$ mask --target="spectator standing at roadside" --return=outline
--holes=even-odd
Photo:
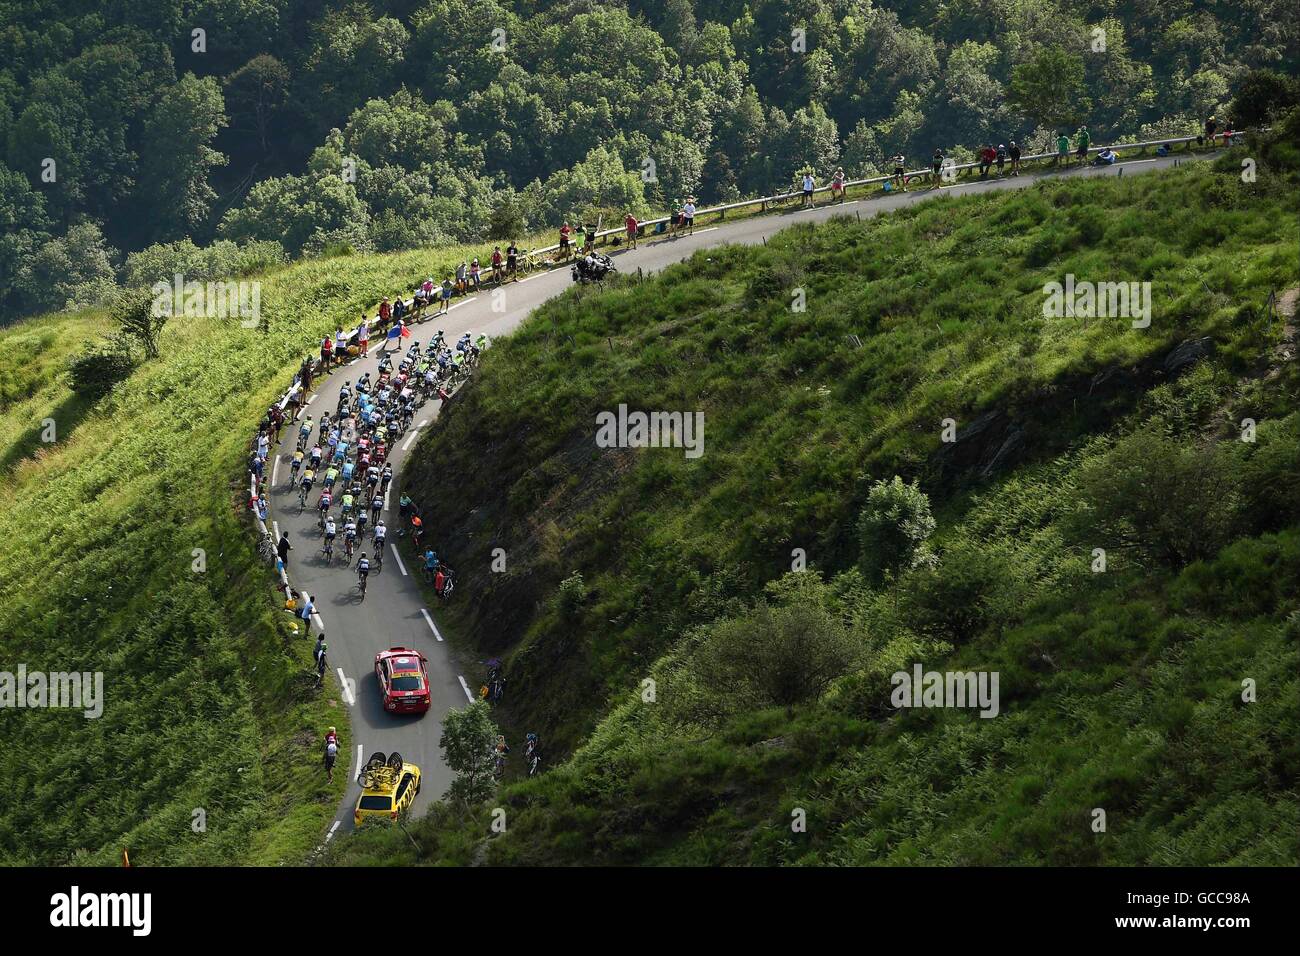
[[[561,260],[567,260],[571,253],[571,247],[570,238],[572,233],[572,229],[568,222],[564,222],[561,227],[559,233],[559,251]]]
[[[328,780],[332,781],[332,774],[338,751],[338,745],[337,741],[331,740],[326,743],[324,758],[324,764]],[[323,682],[323,672],[318,672],[318,683]]]
[[[688,196],[685,204],[683,207],[683,223],[687,231],[688,235],[693,235],[693,224],[696,213],[696,208],[693,196]]]
[[[981,149],[979,153],[979,159],[980,179],[986,179],[989,171],[996,157],[996,153],[989,144],[985,144]]]
[[[499,286],[502,276],[502,269],[503,257],[499,246],[495,246],[491,258],[492,278]]]
[[[341,365],[345,362],[347,355],[347,337],[342,328],[338,327],[336,330],[334,353],[335,365]]]
[[[327,374],[330,368],[332,362],[333,340],[331,336],[327,335],[322,341],[320,351],[322,370],[323,374]]]
[[[455,273],[457,291],[463,294],[467,291],[467,276],[468,266],[467,262],[463,261],[457,266]]]
[[[932,178],[932,184],[933,188],[940,188],[941,182],[941,169],[945,158],[942,149],[936,148],[931,160]]]
[[[282,532],[281,537],[277,545],[277,552],[281,562],[287,565],[287,556],[292,547],[287,532]]]
[[[906,160],[902,153],[898,153],[892,158],[893,166],[893,180],[899,190],[906,191],[905,164]]]
[[[1209,116],[1205,122],[1205,137],[1209,146],[1213,147],[1217,128],[1217,119],[1213,116]]]
[[[998,173],[1001,177],[1004,173],[1004,166],[1008,156],[1008,150],[1006,144],[999,144],[996,153]]]
[[[802,179],[802,194],[801,207],[815,206],[814,194],[815,184],[815,180],[810,170],[804,173]]]
[[[1067,134],[1063,132],[1057,137],[1057,155],[1053,166],[1069,165],[1069,138]]]
[[[481,287],[480,277],[481,269],[478,258],[474,257],[471,262],[470,267],[470,277],[471,283],[477,292]]]
[[[368,356],[369,331],[369,325],[364,315],[358,329],[358,343],[361,356]]]
[[[1086,165],[1090,141],[1089,133],[1086,126],[1081,126],[1076,134],[1076,152],[1080,165]]]
[[[385,326],[391,321],[392,313],[392,309],[388,297],[383,297],[379,306],[378,313],[381,328]]]
[[[832,177],[831,182],[832,199],[837,198],[840,203],[845,202],[845,174],[842,168],[837,168]]]
[[[628,247],[631,249],[637,248],[637,243],[639,223],[634,215],[629,211],[625,217],[625,223]]]
[[[1014,140],[1009,144],[1009,155],[1011,162],[1011,176],[1018,176],[1020,171],[1021,149]]]

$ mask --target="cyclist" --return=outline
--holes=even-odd
[[[367,512],[363,509],[359,509],[356,521],[357,531],[358,535],[362,538],[364,538],[367,524]]]
[[[343,494],[341,499],[342,515],[346,518],[351,515],[355,500],[350,488]]]
[[[291,486],[297,483],[298,475],[302,467],[304,460],[304,451],[300,448],[295,451],[291,465],[291,475],[290,484]]]
[[[377,522],[382,511],[385,501],[382,495],[377,494],[372,498],[371,505],[371,520]]]
[[[358,533],[357,525],[353,519],[347,519],[343,529],[345,540],[345,547],[347,557],[350,563]]]
[[[333,516],[326,516],[323,524],[325,548],[327,552],[332,553],[332,544],[337,532],[336,525]]]
[[[357,570],[360,590],[363,596],[365,595],[367,579],[371,568],[370,562],[365,552],[362,552],[357,563]]]
[[[385,464],[381,477],[380,489],[382,493],[386,494],[393,477],[393,469],[391,464]]]
[[[305,501],[311,490],[314,482],[315,472],[311,468],[307,468],[303,473],[299,486],[300,490],[299,494],[300,506],[305,505]]]
[[[323,529],[326,520],[329,516],[329,512],[332,506],[332,494],[327,490],[321,492],[321,495],[317,505],[320,512],[320,525]]]
[[[342,481],[346,484],[352,481],[356,465],[355,461],[349,457],[342,467],[341,473]]]
[[[323,489],[331,492],[339,476],[339,469],[332,464],[325,471]]]
[[[340,415],[351,398],[351,385],[350,381],[346,381],[340,391],[338,401],[338,408]]]
[[[897,188],[902,191],[906,192],[905,158],[902,152],[894,155],[893,160],[893,181]]]
[[[312,416],[309,414],[300,426],[298,446],[300,450],[306,447],[314,428]]]
[[[309,457],[310,459],[310,467],[313,471],[318,469],[322,459],[323,450],[318,442],[311,450]]]
[[[382,554],[383,547],[386,539],[387,528],[382,518],[375,522],[373,530],[374,546],[377,552],[377,556]]]

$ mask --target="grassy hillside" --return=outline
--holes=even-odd
[[[115,863],[125,845],[137,864],[297,863],[317,844],[340,798],[346,773],[327,786],[318,761],[322,728],[348,720],[335,691],[314,692],[308,641],[289,637],[290,619],[276,609],[270,571],[256,562],[245,512],[244,462],[259,419],[318,337],[434,268],[447,268],[469,250],[450,247],[436,252],[309,262],[261,278],[262,326],[248,331],[235,320],[176,318],[163,330],[160,358],[142,365],[106,399],[92,404],[71,395],[63,372],[67,359],[108,324],[94,314],[33,320],[0,332],[0,472],[6,491],[0,533],[0,671],[103,671],[106,699],[102,718],[87,720],[74,711],[0,709],[0,863]],[[56,443],[42,442],[43,420],[54,418]],[[194,572],[195,548],[206,552],[206,573]],[[190,825],[198,808],[206,812],[206,833]]]
[[[491,351],[479,377],[420,441],[405,486],[432,510],[432,538],[463,577],[452,617],[467,642],[506,661],[507,703],[496,712],[512,742],[535,730],[547,745],[547,774],[507,785],[490,803],[507,809],[507,833],[490,837],[488,808],[441,808],[416,827],[419,855],[401,834],[364,834],[334,847],[342,862],[1295,864],[1300,820],[1299,672],[1300,432],[1293,320],[1264,308],[1270,294],[1297,287],[1297,117],[1278,140],[1245,148],[1262,166],[1258,182],[1242,184],[1240,156],[1145,177],[1046,182],[1018,193],[936,201],[864,223],[849,219],[789,229],[762,248],[704,252],[655,279],[558,299]],[[992,720],[959,710],[893,710],[888,675],[916,663],[929,669],[999,671],[1002,712]],[[705,412],[705,454],[694,461],[671,449],[603,450],[594,446],[595,415],[617,407]],[[1136,330],[1127,318],[1043,318],[1044,284],[1070,273],[1080,280],[1151,282],[1152,323]],[[875,508],[881,480],[915,482],[937,525],[923,547],[891,560],[906,524]],[[798,692],[799,678],[817,667],[836,676],[825,692]],[[496,547],[507,550],[506,573],[488,571]],[[942,420],[957,422],[957,442],[942,442]],[[1254,442],[1241,441],[1243,418],[1259,423]],[[1092,832],[1095,808],[1107,812],[1106,832]],[[806,812],[807,832],[790,831],[795,810]],[[1107,550],[1105,573],[1095,571],[1095,548]]]

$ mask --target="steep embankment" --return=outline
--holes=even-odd
[[[424,859],[470,862],[817,862],[1294,863],[1297,808],[1296,576],[1300,575],[1300,420],[1295,362],[1276,358],[1286,323],[1265,302],[1296,283],[1296,119],[1283,142],[1247,148],[1261,162],[1258,182],[1242,183],[1238,156],[1156,177],[1049,183],[1014,195],[931,203],[877,220],[792,228],[762,249],[729,248],[698,255],[654,280],[556,300],[490,352],[479,379],[444,414],[407,468],[406,487],[430,508],[432,538],[462,575],[455,616],[476,650],[506,660],[507,704],[497,712],[513,741],[534,730],[546,741],[549,773],[496,796],[510,824],[488,843],[488,809],[442,810],[418,826]],[[890,708],[889,674],[918,662],[930,669],[999,671],[1000,715]],[[618,407],[704,412],[704,456],[667,449],[598,449],[593,442],[596,414]],[[1070,275],[1089,282],[1150,282],[1151,326],[1134,329],[1134,317],[1044,318],[1044,284]],[[402,835],[369,834],[339,848],[345,860],[412,860]],[[895,475],[917,482],[921,495],[876,484]],[[794,809],[807,812],[807,832],[790,831]],[[927,537],[923,516],[928,497],[938,528]],[[506,571],[492,572],[494,548],[506,549]],[[1253,441],[1241,441],[1244,418],[1259,423]],[[943,420],[956,422],[957,442],[942,441]],[[1104,834],[1091,829],[1098,807],[1109,816]]]
[[[316,845],[341,796],[345,774],[327,784],[318,764],[321,728],[348,719],[335,691],[315,692],[307,642],[289,637],[290,618],[276,610],[269,569],[257,563],[248,527],[244,463],[258,422],[314,341],[390,294],[474,251],[454,247],[430,252],[309,262],[257,278],[261,283],[261,323],[248,330],[236,319],[176,318],[163,329],[160,358],[144,363],[101,402],[74,397],[63,371],[67,358],[109,325],[103,315],[57,316],[27,321],[0,333],[0,478],[6,486],[0,533],[0,672],[103,672],[103,714],[90,720],[77,711],[0,708],[0,862],[115,864],[124,846],[137,864],[297,863]]]

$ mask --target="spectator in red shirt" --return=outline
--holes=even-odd
[[[492,271],[494,280],[499,284],[501,280],[502,273],[501,272],[503,259],[501,251],[498,245],[492,253],[491,262]]]
[[[638,221],[634,215],[629,212],[625,218],[625,223],[627,231],[627,239],[629,248],[635,249],[637,246],[637,236],[639,225]]]
[[[981,178],[987,178],[988,173],[990,168],[996,159],[997,154],[995,149],[991,145],[987,144],[979,152]]]
[[[562,260],[567,259],[570,254],[570,238],[572,230],[569,224],[565,221],[560,230],[560,247],[559,252]]]

